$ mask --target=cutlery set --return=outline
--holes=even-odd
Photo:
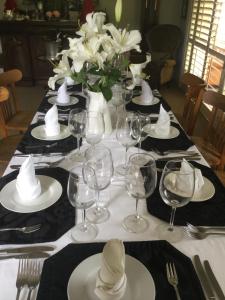
[[[207,298],[207,300],[210,299],[217,299],[216,296],[217,295],[219,300],[225,300],[225,297],[223,292],[214,274],[208,261],[206,259],[202,264],[198,255],[195,255],[193,259],[196,270],[201,284]]]
[[[27,300],[30,300],[31,298],[32,291],[36,288],[39,283],[41,275],[42,267],[42,262],[41,262],[37,260],[33,260],[21,259],[20,261],[19,259],[19,264],[16,282],[17,291],[16,300],[19,300],[22,289],[27,286],[29,290],[27,298]]]
[[[193,238],[199,239],[203,239],[207,237],[209,235],[225,235],[225,227],[223,226],[210,226],[212,227],[206,226],[195,226],[189,223],[188,222],[186,227],[184,227],[184,229],[185,233],[189,236]]]

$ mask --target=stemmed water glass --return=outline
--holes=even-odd
[[[86,116],[86,110],[80,108],[76,108],[71,110],[69,115],[68,122],[68,126],[71,133],[77,140],[78,151],[74,154],[70,156],[70,160],[71,159],[77,162],[78,161],[79,162],[83,161],[83,156],[80,150],[80,148],[81,138],[84,137],[85,132]]]
[[[194,193],[195,185],[195,173],[194,168],[189,168],[183,171],[181,168],[182,164],[182,161],[172,161],[168,161],[164,168],[160,182],[159,190],[162,198],[164,202],[172,208],[170,218],[169,226],[165,224],[158,226],[158,235],[162,238],[167,240],[171,242],[175,242],[180,240],[183,235],[183,230],[178,227],[174,227],[174,220],[175,216],[176,208],[186,206],[192,198]]]
[[[105,125],[103,115],[102,113],[95,111],[88,111],[87,113],[85,131],[85,136],[87,143],[88,143],[93,146],[100,142],[104,134],[105,130]]]
[[[134,123],[135,118],[137,118],[136,114],[132,112],[128,112],[124,111],[118,118],[117,123],[116,133],[116,137],[120,144],[124,146],[125,148],[125,163],[116,167],[116,173],[117,173],[124,176],[126,174],[127,166],[127,152],[129,148],[129,147],[134,146],[137,142],[136,138],[133,135],[133,129],[132,127]]]
[[[87,211],[87,217],[90,222],[95,223],[100,223],[104,222],[109,218],[110,214],[108,208],[104,205],[104,201],[100,202],[99,196],[101,191],[105,189],[110,185],[113,174],[114,169],[113,168],[113,164],[111,152],[109,149],[102,145],[95,145],[97,146],[88,148],[85,152],[85,161],[83,169],[83,173],[84,181],[87,183],[88,187],[96,191],[96,203],[95,207],[91,208]],[[90,166],[94,171],[95,177],[88,176]]]
[[[151,120],[149,115],[138,113],[136,118],[133,120],[133,124],[132,128],[133,132],[133,136],[137,139],[138,143],[138,152],[140,152],[141,146],[142,141],[143,141],[147,138],[148,134],[144,129],[145,129],[145,126],[147,126],[151,124]]]
[[[127,216],[123,221],[123,227],[128,231],[133,233],[137,233],[144,232],[148,228],[149,224],[147,220],[142,216],[138,212],[138,203],[140,199],[144,200],[152,194],[155,189],[157,182],[157,174],[155,160],[151,155],[143,153],[137,153],[132,155],[131,155],[128,163],[126,177],[126,187],[128,194],[136,199],[136,213],[132,215]]]
[[[71,230],[71,235],[73,240],[78,241],[86,241],[93,240],[96,236],[98,232],[97,227],[93,224],[86,222],[86,209],[93,205],[95,201],[95,194],[93,190],[89,189],[87,185],[83,182],[82,169],[82,165],[80,165],[70,171],[67,189],[67,193],[69,201],[70,201],[71,205],[78,209],[82,209],[82,222],[74,226]],[[95,175],[93,170],[89,170],[88,177],[95,176]]]

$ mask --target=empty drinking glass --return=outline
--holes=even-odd
[[[88,111],[87,114],[86,120],[85,135],[87,143],[88,143],[93,146],[100,142],[103,136],[105,131],[105,127],[103,115],[102,113],[95,111]]]
[[[84,181],[87,183],[88,187],[96,191],[96,203],[95,207],[89,209],[87,213],[87,217],[90,222],[96,223],[100,223],[104,222],[109,218],[110,214],[108,208],[104,204],[100,205],[99,197],[100,191],[104,190],[110,185],[113,174],[113,165],[111,151],[103,145],[98,145],[90,148],[85,151],[85,161],[84,165],[83,170]],[[93,168],[95,175],[95,177],[88,176],[89,172],[89,167]]]
[[[169,225],[163,224],[158,227],[158,233],[160,237],[167,240],[171,242],[175,242],[181,239],[183,235],[183,230],[177,227],[174,227],[174,220],[175,216],[176,208],[181,207],[189,203],[189,202],[193,196],[195,187],[195,173],[194,168],[183,169],[182,164],[185,162],[172,160],[168,161],[164,168],[160,183],[159,191],[162,198],[164,202],[172,208],[171,213]]]
[[[80,162],[83,161],[83,156],[80,150],[80,148],[81,138],[84,137],[85,132],[86,116],[86,110],[80,108],[76,108],[71,110],[69,115],[68,122],[68,126],[71,133],[77,140],[78,151],[68,157],[72,160]]]
[[[82,209],[82,222],[76,225],[71,230],[71,235],[73,240],[78,241],[88,241],[93,240],[96,236],[98,232],[97,227],[93,224],[86,222],[86,209],[93,205],[95,201],[95,194],[93,190],[88,188],[88,186],[83,182],[82,171],[82,165],[80,165],[70,171],[67,189],[68,198],[72,206],[73,206],[77,209]],[[94,171],[90,170],[88,176],[94,176]]]
[[[128,194],[136,199],[136,213],[128,216],[124,219],[123,223],[123,227],[128,231],[134,233],[138,233],[143,232],[147,229],[149,225],[147,220],[138,213],[138,203],[140,199],[144,200],[152,194],[155,189],[157,181],[157,175],[156,166],[154,158],[150,155],[145,153],[139,154],[138,153],[130,156],[127,168],[126,179],[126,187]]]

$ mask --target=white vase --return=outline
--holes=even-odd
[[[104,119],[105,127],[105,133],[106,135],[110,135],[112,132],[112,128],[110,112],[108,106],[108,105],[102,93],[101,92],[95,93],[97,92],[88,91],[89,99],[88,111],[94,111],[102,113]]]

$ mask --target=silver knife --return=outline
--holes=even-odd
[[[225,297],[223,292],[214,274],[208,261],[209,260],[205,260],[204,263],[205,270],[208,277],[213,288],[219,299],[220,300],[225,300]]]
[[[58,156],[64,156],[68,154],[70,152],[59,152],[57,153],[40,153],[32,154],[28,154],[16,153],[12,155],[15,157],[27,157],[31,155],[34,157],[43,157]]]
[[[46,252],[55,250],[55,247],[53,246],[33,246],[29,247],[23,247],[9,248],[1,249],[0,252],[0,258],[2,254],[9,253],[7,254],[14,253],[27,253],[40,251],[42,252],[46,251]]]
[[[157,158],[156,161],[162,161],[177,160],[181,160],[185,158],[187,160],[200,160],[201,158],[201,156],[199,155],[193,155],[195,156],[188,155],[184,155],[182,156],[177,156],[165,157]]]
[[[194,263],[197,273],[198,276],[204,292],[208,300],[212,299],[216,299],[215,295],[211,287],[210,283],[206,274],[203,268],[202,264],[198,255],[195,255],[193,261],[194,259]]]
[[[22,253],[8,254],[7,254],[0,256],[0,260],[8,259],[12,259],[12,258],[16,259],[23,258],[27,258],[31,259],[36,258],[36,259],[41,258],[46,258],[50,256],[49,253],[45,252],[41,252],[41,251],[39,252]]]

